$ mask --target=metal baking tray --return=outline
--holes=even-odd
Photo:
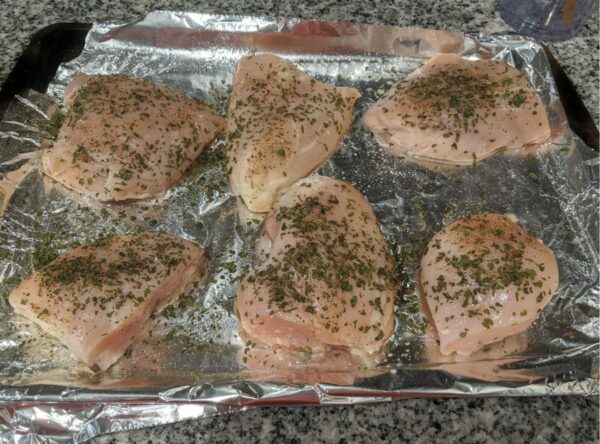
[[[259,405],[288,404],[339,404],[386,401],[418,396],[507,396],[598,393],[598,358],[591,350],[598,345],[588,341],[569,354],[552,355],[543,351],[528,357],[490,363],[496,376],[488,380],[479,379],[450,366],[440,367],[394,362],[387,373],[356,382],[355,386],[285,384],[255,380],[230,373],[159,375],[152,383],[135,377],[101,381],[88,377],[61,382],[61,376],[50,372],[38,378],[0,382],[0,440],[25,441],[29,439],[82,441],[102,433],[167,423],[214,414],[237,411]],[[109,52],[97,57],[85,53],[86,45],[115,41],[122,45],[140,45],[144,50],[129,56],[134,58],[160,47],[162,55],[172,49],[198,49],[197,67],[206,63],[214,76],[226,82],[227,76],[220,72],[218,50],[243,54],[250,51],[277,52],[291,55],[327,81],[356,86],[362,81],[353,66],[368,67],[371,62],[406,56],[410,63],[399,63],[407,71],[433,52],[422,31],[382,26],[164,12],[158,11],[130,23],[118,20],[91,25],[74,23],[53,25],[38,32],[0,90],[0,116],[14,118],[13,103],[40,105],[38,111],[43,108],[46,93],[58,101],[66,80],[76,69],[101,70],[110,65],[119,72],[123,67]],[[571,170],[593,177],[598,164],[592,150],[598,151],[598,130],[573,85],[547,48],[532,40],[512,35],[485,36],[474,33],[465,35],[470,58],[490,53],[505,60],[514,60],[542,86],[547,107],[551,103],[553,121],[566,151],[575,155],[569,158],[526,164],[525,175],[532,167],[544,178],[554,172],[569,175]],[[377,200],[380,188],[370,186],[361,168],[354,172],[352,166],[357,159],[355,139],[350,135],[350,146],[323,167],[323,174],[342,175],[348,180],[360,182],[359,187],[377,207],[376,211],[384,226],[402,209]],[[377,79],[360,84],[369,101],[381,94],[384,84]],[[411,167],[403,183],[415,184],[414,180],[431,180],[435,174]],[[511,169],[511,161],[490,160],[484,168],[495,165]],[[338,60],[343,70],[332,69],[327,71],[327,60]],[[574,205],[589,205],[594,196],[585,194]],[[182,76],[173,75],[175,86],[190,87]],[[551,179],[538,185],[543,192],[555,187]],[[598,316],[587,304],[583,313],[591,319]],[[592,212],[588,229],[592,231],[598,215]],[[562,207],[556,206],[553,220],[560,221]],[[404,168],[402,163],[387,163],[388,169]],[[529,376],[525,378],[502,377],[520,372]],[[169,73],[159,73],[159,79],[169,83]],[[135,69],[144,74],[144,63],[134,63]],[[543,202],[537,202],[534,211],[543,211]],[[513,203],[522,210],[528,202]],[[378,179],[387,177],[385,172],[377,172]],[[460,187],[460,181],[452,179],[449,183]],[[562,331],[558,328],[551,333],[560,337]],[[204,60],[202,54],[210,54],[210,61]],[[597,296],[597,292],[587,296],[587,301]],[[476,181],[475,173],[466,180]],[[568,193],[559,197],[568,200]]]

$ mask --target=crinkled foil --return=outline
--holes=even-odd
[[[46,95],[32,92],[15,99],[0,125],[0,209],[6,208],[0,223],[0,441],[86,440],[98,434],[165,423],[270,404],[341,404],[390,400],[418,396],[448,396],[590,394],[598,392],[599,295],[598,276],[598,157],[570,132],[542,47],[531,40],[513,36],[468,35],[368,25],[289,21],[157,11],[131,23],[108,21],[94,24],[81,55],[60,67]],[[396,301],[397,329],[387,345],[387,358],[375,374],[356,374],[354,386],[308,385],[258,381],[277,380],[277,375],[254,375],[240,367],[235,356],[241,345],[232,304],[240,277],[251,266],[254,243],[261,226],[240,220],[235,198],[229,193],[223,167],[222,142],[207,150],[181,183],[156,200],[125,205],[102,205],[65,189],[40,174],[39,151],[52,143],[65,87],[76,73],[122,73],[161,82],[213,105],[223,114],[237,58],[255,52],[274,52],[292,60],[303,70],[326,82],[359,88],[363,97],[357,102],[354,125],[335,156],[320,169],[320,173],[352,182],[369,200],[395,253],[404,285]],[[77,362],[63,346],[23,319],[14,316],[5,296],[29,273],[77,243],[86,243],[108,234],[133,232],[139,230],[166,231],[203,245],[211,261],[210,283],[153,320],[152,335],[140,342],[107,373],[95,374]],[[553,127],[553,139],[539,153],[498,155],[475,166],[451,171],[438,171],[386,155],[359,122],[366,109],[393,84],[438,51],[457,52],[470,59],[493,58],[507,62],[524,72],[541,94]],[[527,231],[548,245],[557,255],[561,278],[558,292],[527,333],[509,339],[491,354],[479,353],[466,362],[450,362],[430,349],[414,291],[414,276],[420,250],[439,228],[461,216],[483,211],[514,214]]]

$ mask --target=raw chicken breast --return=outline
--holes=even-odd
[[[428,161],[462,165],[471,164],[508,148],[519,148],[525,145],[542,143],[550,137],[550,124],[540,96],[521,72],[502,62],[489,60],[469,61],[452,54],[441,54],[434,57],[387,92],[364,116],[364,123],[374,134],[379,143],[386,147],[391,154]]]
[[[376,218],[368,202],[354,187],[342,181],[326,177],[314,176],[297,183],[280,195],[265,222],[264,232],[259,242],[257,263],[253,271],[243,279],[237,298],[237,307],[243,332],[247,336],[265,344],[311,351],[325,346],[346,347],[355,354],[369,355],[379,351],[392,331],[394,323],[393,308],[395,292],[395,266]]]
[[[441,354],[470,354],[489,344],[524,330],[533,322],[557,289],[559,276],[557,261],[552,251],[536,239],[532,238],[520,227],[505,215],[486,213],[454,222],[437,233],[430,242],[420,264],[420,285],[439,337]]]
[[[233,82],[233,90],[229,100],[228,126],[230,181],[232,191],[242,198],[247,207],[253,212],[268,212],[278,193],[312,172],[336,152],[339,144],[351,125],[354,102],[360,95],[357,90],[350,88],[334,87],[318,81],[297,69],[292,63],[272,55],[256,55],[242,58],[238,63]]]
[[[118,75],[100,75],[90,76],[79,73],[67,88],[65,102],[68,113],[53,148],[45,152],[42,159],[45,173],[68,188],[102,201],[119,201],[131,199],[143,199],[159,195],[177,182],[192,163],[213,140],[224,132],[225,121],[207,106],[167,87],[150,81]]]
[[[192,243],[171,235],[156,233],[144,233],[107,238],[90,245],[74,248],[27,279],[9,295],[9,301],[16,313],[34,321],[46,332],[56,337],[71,350],[76,357],[93,369],[105,370],[116,362],[142,331],[151,314],[181,294],[190,284],[203,278],[206,273],[207,264],[201,248]]]

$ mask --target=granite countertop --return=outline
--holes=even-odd
[[[542,398],[428,399],[414,399],[382,404],[346,406],[257,408],[241,413],[197,420],[154,428],[108,435],[97,439],[98,443],[121,442],[207,442],[252,441],[329,442],[400,441],[421,442],[444,441],[477,442],[598,442],[599,424],[598,398],[577,397],[548,397]],[[337,1],[333,0],[307,1],[273,0],[167,0],[163,1],[91,0],[34,0],[26,2],[0,0],[0,82],[3,82],[34,32],[47,25],[58,22],[86,22],[108,17],[134,17],[152,9],[189,10],[211,13],[230,13],[389,24],[493,33],[508,29],[496,11],[494,0],[382,0],[375,2],[364,0]],[[549,45],[566,72],[571,78],[598,125],[599,73],[598,11],[595,7],[594,15],[578,36],[569,41]]]

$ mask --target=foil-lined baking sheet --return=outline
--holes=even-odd
[[[277,20],[158,11],[132,22],[106,21],[93,24],[81,56],[60,66],[46,94],[31,92],[15,98],[0,124],[0,297],[0,440],[19,442],[31,439],[84,440],[102,433],[148,426],[270,404],[341,404],[390,400],[418,396],[450,396],[588,394],[598,393],[599,296],[598,275],[598,156],[570,132],[542,46],[531,40],[511,35],[483,36],[372,25]],[[155,80],[202,100],[224,113],[235,65],[240,56],[259,52],[273,52],[289,59],[310,74],[328,83],[358,88],[363,96],[357,102],[353,127],[338,151],[318,172],[351,182],[367,197],[398,260],[398,272],[403,284],[396,301],[396,329],[386,348],[386,361],[373,371],[353,375],[353,386],[288,383],[282,375],[250,373],[239,364],[236,355],[242,345],[232,305],[240,278],[251,267],[255,241],[261,226],[240,218],[235,198],[228,192],[223,141],[211,146],[180,183],[159,199],[124,205],[100,204],[72,192],[40,175],[39,151],[50,146],[59,126],[64,88],[76,73],[119,73]],[[133,346],[119,362],[105,373],[95,374],[74,359],[60,343],[42,334],[35,325],[15,316],[7,303],[8,292],[30,273],[77,243],[87,243],[112,233],[128,233],[140,230],[165,231],[202,244],[211,260],[209,284],[195,293],[188,294],[153,320],[152,335]],[[455,52],[470,59],[494,58],[508,63],[523,71],[540,93],[552,123],[553,137],[539,152],[503,154],[468,168],[452,170],[433,169],[386,155],[359,122],[366,109],[392,85],[438,52]],[[513,214],[530,234],[544,241],[556,254],[560,270],[560,289],[534,324],[525,332],[463,360],[440,356],[420,314],[414,279],[421,250],[436,231],[456,218],[485,211]]]

